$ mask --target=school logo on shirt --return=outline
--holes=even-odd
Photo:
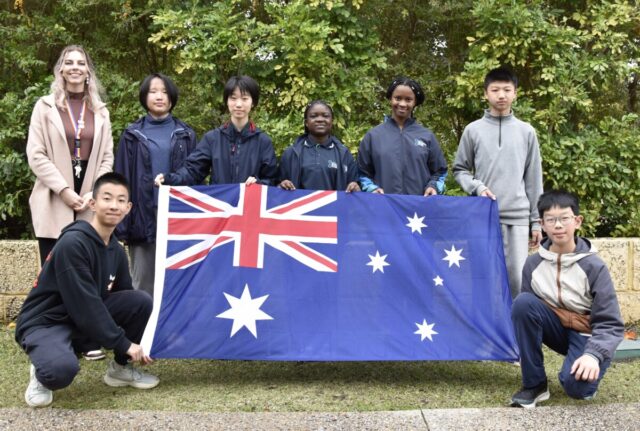
[[[328,163],[328,167],[331,169],[337,169],[338,167],[337,163],[335,161],[329,160]]]
[[[428,145],[425,142],[420,139],[416,138],[413,143],[414,143],[415,146],[421,147],[425,147]]]

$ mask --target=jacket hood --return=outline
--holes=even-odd
[[[586,257],[592,255],[597,254],[598,250],[586,238],[580,237],[576,237],[576,248],[574,252],[570,253],[562,254],[561,265],[563,266],[569,266]],[[541,257],[546,260],[556,262],[558,259],[558,254],[549,250],[551,242],[547,237],[542,243],[539,252]]]
[[[99,244],[105,246],[104,242],[97,232],[91,225],[89,222],[82,220],[78,220],[68,225],[63,229],[61,233],[60,238],[67,233],[72,232],[81,232],[89,238]],[[110,243],[114,240],[114,236],[112,235]]]

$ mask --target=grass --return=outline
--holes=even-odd
[[[424,408],[493,407],[506,406],[510,397],[520,386],[520,369],[512,364],[496,362],[318,362],[305,363],[250,361],[159,360],[145,369],[161,377],[161,384],[153,390],[143,391],[130,388],[110,388],[101,381],[107,361],[90,362],[82,360],[80,373],[69,387],[54,393],[54,407],[74,409],[151,410],[224,412],[281,411],[356,411],[401,410]],[[0,331],[0,407],[25,407],[23,396],[28,380],[29,359],[13,340],[13,331],[3,327]],[[593,404],[640,402],[640,365],[636,362],[616,362],[610,367]],[[546,363],[552,397],[545,405],[575,405],[580,403],[565,396],[556,377],[563,357],[546,350]]]

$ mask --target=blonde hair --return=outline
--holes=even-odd
[[[62,109],[66,109],[66,82],[62,74],[61,70],[64,64],[65,57],[71,52],[76,51],[82,54],[85,58],[88,71],[88,82],[85,82],[84,89],[85,94],[84,99],[91,110],[95,112],[95,109],[102,104],[101,94],[102,90],[101,84],[97,78],[92,60],[82,46],[78,45],[69,45],[63,49],[54,67],[54,79],[51,85],[51,92],[54,96],[56,106]]]

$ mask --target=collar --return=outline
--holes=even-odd
[[[303,146],[309,148],[317,148],[317,147],[325,149],[333,149],[335,146],[332,135],[331,137],[330,135],[327,140],[323,143],[316,143],[312,141],[306,135],[303,142]]]
[[[496,116],[492,114],[491,113],[489,109],[485,109],[484,114],[484,118],[495,124],[502,123],[512,120],[514,118],[513,111],[512,109],[508,115],[502,116]]]

